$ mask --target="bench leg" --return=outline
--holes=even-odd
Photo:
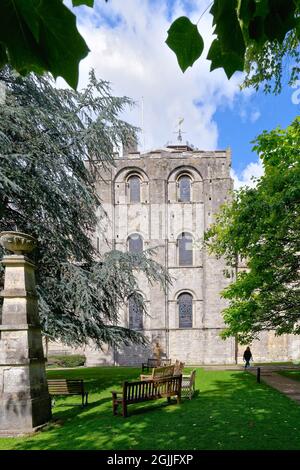
[[[122,403],[122,414],[124,418],[128,416],[127,409],[127,405],[125,400],[123,400]]]
[[[113,415],[117,415],[118,413],[118,402],[117,402],[113,400],[112,406],[113,408]]]

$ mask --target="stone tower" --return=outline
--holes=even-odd
[[[105,232],[109,243],[101,237],[100,228],[94,242],[104,250],[114,249],[135,251],[156,247],[156,260],[167,268],[174,282],[165,295],[158,285],[150,287],[145,279],[140,279],[140,292],[146,302],[148,314],[142,318],[140,313],[130,300],[122,313],[123,325],[143,331],[153,345],[158,342],[167,357],[182,359],[186,364],[234,362],[236,351],[234,340],[223,341],[218,337],[223,325],[220,313],[225,304],[218,293],[231,281],[223,276],[224,262],[208,254],[203,244],[204,231],[208,228],[220,206],[229,196],[232,185],[230,174],[231,156],[229,151],[200,151],[182,143],[147,153],[131,152],[116,160],[116,167],[105,175],[104,182],[99,182],[97,188],[105,209],[109,216]],[[107,351],[105,362],[120,364],[138,364],[152,354],[152,350],[134,346]],[[89,359],[87,363],[102,363],[99,354]]]

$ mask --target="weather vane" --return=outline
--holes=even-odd
[[[181,124],[183,123],[184,119],[185,118],[178,118],[178,131],[174,132],[174,133],[178,134],[177,139],[180,142],[182,142],[182,134],[184,133],[186,133],[181,130]]]

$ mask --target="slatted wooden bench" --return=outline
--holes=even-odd
[[[182,395],[183,397],[187,396],[191,401],[193,395],[195,392],[195,385],[196,369],[193,369],[191,373],[188,375],[183,375],[182,378]]]
[[[140,380],[142,381],[147,380],[151,380],[155,381],[164,378],[169,377],[174,375],[174,371],[174,365],[170,365],[170,366],[161,367],[157,367],[152,369],[152,373],[148,375],[141,374],[140,376]],[[176,373],[175,375],[180,375],[180,373]]]
[[[154,400],[162,398],[167,398],[169,403],[172,396],[177,396],[177,403],[179,404],[181,400],[181,391],[182,375],[159,379],[158,381],[153,381],[145,380],[147,381],[124,382],[122,392],[112,391],[112,400],[113,414],[117,415],[119,405],[122,405],[122,413],[123,417],[128,417],[127,406],[131,404]],[[117,395],[121,395],[119,399]]]
[[[147,371],[147,373],[150,369],[161,366],[166,366],[171,365],[171,359],[161,359],[159,360],[155,358],[148,358],[147,362],[146,363],[142,363],[142,372]]]
[[[58,395],[80,395],[82,398],[82,408],[88,404],[88,392],[84,388],[84,381],[81,379],[50,379],[46,382],[48,382],[48,387],[49,393],[51,397]],[[55,401],[53,398],[52,404],[55,405]]]

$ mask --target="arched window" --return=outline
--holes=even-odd
[[[189,293],[183,293],[178,296],[178,306],[179,324],[179,328],[192,328],[193,308],[193,299],[191,294]]]
[[[189,266],[193,265],[193,239],[191,234],[184,232],[178,237],[178,250],[179,254],[178,258],[179,266]]]
[[[133,234],[131,234],[128,238],[128,251],[131,253],[139,253],[143,251],[143,239],[140,234],[135,233]]]
[[[135,330],[142,330],[143,328],[143,310],[141,306],[133,297],[129,297],[128,301],[129,311],[129,328]],[[139,296],[142,301],[142,297],[140,294]]]
[[[141,181],[139,176],[135,175],[133,175],[128,178],[129,196],[129,202],[132,203],[136,203],[140,202],[140,185]]]
[[[179,202],[190,202],[191,200],[191,178],[187,175],[182,175],[178,180],[178,187],[179,189],[178,194],[178,198]]]

